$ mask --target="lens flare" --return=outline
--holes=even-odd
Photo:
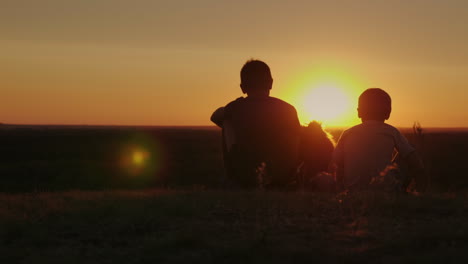
[[[124,146],[121,156],[121,167],[131,175],[139,175],[145,172],[149,167],[153,165],[154,160],[152,158],[151,152],[143,145],[131,144],[125,147]]]
[[[142,150],[134,150],[132,154],[132,161],[134,165],[139,167],[144,166],[147,161],[148,160],[150,155],[149,152]]]
[[[120,150],[119,161],[120,172],[123,175],[132,176],[136,181],[145,182],[151,182],[156,181],[163,164],[163,157],[160,145],[156,139],[151,134],[136,134],[130,137],[128,141],[124,142]]]

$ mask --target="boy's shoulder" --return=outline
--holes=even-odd
[[[360,124],[354,126],[346,130],[342,133],[342,136],[344,136],[356,134],[364,134],[372,132],[373,133],[382,133],[386,134],[397,135],[401,134],[399,130],[393,126],[384,122],[381,122],[367,121]]]
[[[287,102],[281,99],[274,97],[269,97],[270,100],[275,104],[281,105],[285,107],[285,108],[294,109],[295,111],[295,107]]]
[[[240,107],[244,105],[253,105],[266,103],[267,105],[271,105],[277,107],[281,107],[285,109],[295,110],[294,106],[278,98],[269,96],[267,97],[258,98],[244,97],[240,97],[228,103],[225,107],[227,109],[235,107]]]
[[[237,98],[234,100],[230,102],[225,105],[225,108],[228,108],[236,105],[241,104],[245,101],[246,98],[242,97],[238,97],[240,98]]]

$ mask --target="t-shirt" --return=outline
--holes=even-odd
[[[343,178],[343,182],[346,188],[359,188],[367,186],[373,177],[379,176],[392,162],[395,153],[398,153],[403,159],[415,150],[409,143],[405,137],[394,127],[383,122],[375,121],[364,121],[363,123],[353,127],[343,132],[335,149],[333,157],[333,161],[337,166]]]
[[[295,108],[291,105],[277,98],[269,97],[254,97],[240,98],[226,105],[225,110],[225,120],[229,121],[235,136],[234,143],[243,149],[247,149],[251,152],[256,154],[269,156],[274,153],[279,155],[292,154],[291,151],[297,151],[297,144],[299,137],[300,129],[300,125]]]
[[[296,165],[298,153],[298,146],[300,131],[300,125],[295,108],[291,105],[277,98],[267,96],[263,97],[241,97],[231,102],[224,107],[216,110],[211,119],[223,128],[223,138],[225,150],[225,156],[233,157],[233,160],[226,160],[234,167],[238,167],[244,165],[237,162],[251,162],[253,164],[264,162],[276,167],[291,168]]]

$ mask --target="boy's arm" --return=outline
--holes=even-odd
[[[424,169],[424,165],[421,158],[420,157],[416,151],[413,151],[404,158],[404,159],[407,163],[410,174],[414,177],[416,184],[416,189],[419,191],[424,191],[427,187],[427,182]]]
[[[217,125],[217,126],[222,127],[224,119],[225,119],[225,111],[224,107],[221,107],[219,108],[213,112],[212,116],[211,116],[210,120]]]
[[[401,156],[408,166],[409,172],[411,176],[415,179],[416,183],[416,189],[420,191],[424,191],[427,184],[425,175],[424,170],[424,165],[419,155],[415,149],[400,132],[398,135],[396,138],[396,147],[398,152]]]
[[[332,159],[329,170],[330,171],[335,175],[337,186],[338,191],[342,191],[345,189],[344,180],[344,142],[343,137],[345,133],[343,133],[338,141],[333,153]]]
[[[300,142],[301,128],[301,124],[300,124],[296,109],[293,106],[292,110],[290,122],[291,133],[291,146],[294,146],[292,154],[295,156],[291,157],[290,157],[294,162],[294,166],[298,166],[300,162],[299,159],[300,159],[299,150]]]

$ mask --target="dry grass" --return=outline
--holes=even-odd
[[[468,247],[468,197],[464,194],[410,196],[376,193],[360,193],[344,195],[276,192],[179,191],[161,190],[146,190],[142,191],[119,191],[6,194],[0,194],[0,263],[147,263],[151,262],[174,263],[199,262],[248,263],[286,263],[310,261],[329,262],[392,263],[421,262],[437,263],[443,262],[463,262],[468,260],[465,252]]]

